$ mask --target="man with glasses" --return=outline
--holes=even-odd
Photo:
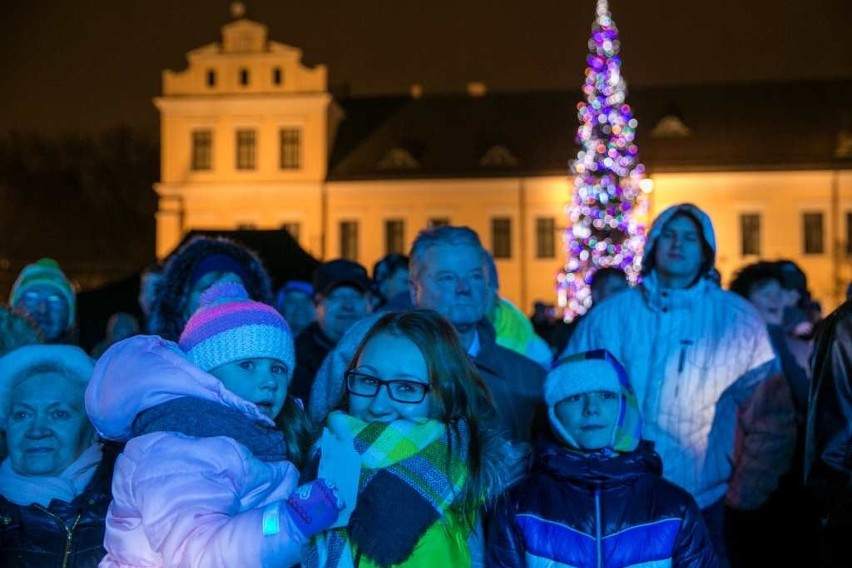
[[[21,271],[12,288],[9,301],[11,305],[26,312],[38,326],[45,343],[58,344],[71,343],[76,313],[76,295],[73,286],[54,259],[42,258],[35,263],[28,265]]]
[[[320,264],[313,274],[314,302],[316,310],[316,320],[295,337],[296,365],[289,391],[292,396],[299,398],[307,405],[315,376],[324,358],[334,347],[350,327],[371,312],[370,293],[371,284],[366,268],[359,264],[345,259],[337,259]]]

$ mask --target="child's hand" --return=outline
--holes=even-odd
[[[329,527],[337,520],[340,511],[344,509],[345,505],[336,488],[333,484],[324,479],[319,479],[297,488],[284,503],[286,508],[297,527],[307,539]]]

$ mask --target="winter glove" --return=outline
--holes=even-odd
[[[338,493],[337,488],[325,479],[319,479],[297,488],[284,503],[284,507],[289,514],[293,522],[307,540],[332,525],[338,518],[340,511],[344,509],[344,504]]]

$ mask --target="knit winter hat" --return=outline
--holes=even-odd
[[[94,373],[94,360],[79,347],[70,345],[48,345],[34,344],[25,345],[7,353],[0,358],[0,430],[6,419],[6,413],[12,390],[26,373],[37,367],[43,367],[47,370],[57,369],[63,371],[65,376],[83,392]]]
[[[281,315],[272,307],[266,304],[250,300],[245,288],[239,283],[227,282],[212,286],[202,294],[199,308],[188,321],[179,339],[179,346],[187,355],[190,361],[204,371],[209,371],[227,363],[249,358],[270,358],[282,361],[291,373],[295,364],[294,346],[290,329]]]
[[[14,306],[19,298],[31,287],[35,285],[41,285],[48,286],[62,296],[68,306],[68,319],[66,329],[70,329],[74,324],[76,313],[75,289],[62,271],[56,261],[50,258],[42,258],[36,262],[24,267],[13,285],[10,296],[10,304]]]
[[[600,349],[580,353],[564,358],[556,362],[546,378],[544,386],[544,396],[552,428],[559,437],[574,447],[579,447],[575,440],[565,429],[555,412],[555,408],[560,402],[573,395],[596,391],[609,391],[619,394],[621,398],[621,408],[613,434],[613,439],[610,449],[617,451],[632,451],[637,447],[641,437],[641,420],[638,407],[638,403],[624,368],[612,354],[605,350]]]

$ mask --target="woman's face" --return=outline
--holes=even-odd
[[[187,293],[187,302],[184,309],[184,319],[188,320],[199,307],[201,297],[205,291],[215,284],[230,282],[244,284],[239,276],[233,272],[227,271],[212,271],[205,274],[197,281],[193,285]]]
[[[10,462],[13,470],[20,475],[35,476],[55,476],[65,470],[92,443],[92,430],[85,411],[84,402],[84,389],[65,377],[55,373],[46,373],[31,376],[12,388],[10,400],[10,406],[5,425]]]
[[[395,385],[380,384],[374,397],[355,394],[349,389],[349,413],[354,417],[367,422],[389,422],[400,419],[418,420],[431,417],[432,397],[428,391],[421,402],[401,402],[392,398],[389,389],[393,389],[397,398],[409,398],[411,393],[422,390],[411,382],[429,386],[428,368],[422,353],[415,343],[406,338],[385,333],[380,333],[372,338],[364,347],[358,360],[357,366],[353,370],[359,378],[359,383],[364,386],[363,392],[368,392],[371,385],[375,386],[377,381],[406,381]]]

